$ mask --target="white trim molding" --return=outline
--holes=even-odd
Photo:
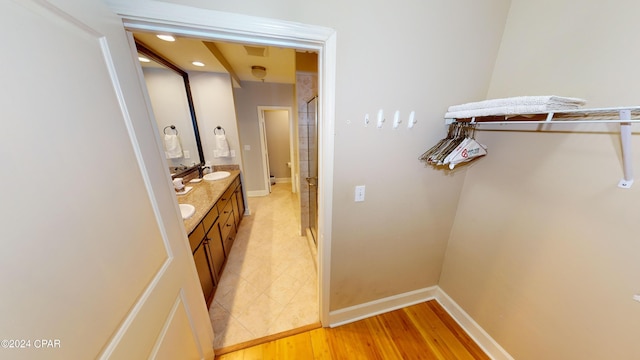
[[[451,316],[467,333],[485,352],[490,357],[495,360],[513,360],[515,359],[487,333],[483,328],[450,297],[439,287],[437,287],[435,298],[440,304]]]
[[[270,194],[268,190],[254,190],[252,191],[247,191],[247,197],[260,197],[267,196]]]
[[[436,292],[439,287],[433,286],[404,293],[377,300],[330,312],[329,316],[330,320],[329,327],[336,327],[384,313],[399,309],[426,301],[435,299]]]
[[[306,47],[318,47],[318,43],[324,43],[335,31],[331,28],[288,21],[213,10],[151,0],[105,0],[111,10],[124,18],[126,26],[133,29],[158,31],[175,29],[181,34],[210,37],[214,34],[216,38],[240,42],[254,42],[258,40],[263,43],[298,48],[302,45]]]

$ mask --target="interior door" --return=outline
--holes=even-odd
[[[172,359],[213,358],[213,334],[175,197],[172,191],[157,132],[145,103],[142,80],[120,19],[98,0],[70,1],[11,0],[0,2],[0,28],[3,35],[3,48],[0,54],[0,127],[3,168],[0,185],[3,191],[0,207],[0,280],[2,284],[2,298],[0,330],[0,358],[23,359],[161,358]]]

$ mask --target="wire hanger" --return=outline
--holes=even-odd
[[[475,124],[465,123],[450,123],[447,137],[443,139],[420,156],[419,159],[435,166],[448,166],[451,170],[457,165],[461,163],[467,162],[487,154],[486,147],[475,140]]]
[[[224,135],[226,133],[224,129],[220,126],[217,126],[214,130],[214,134],[217,135],[219,134],[215,131],[217,131],[221,130],[222,131],[222,135]]]

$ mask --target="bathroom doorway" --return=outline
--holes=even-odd
[[[271,194],[271,186],[277,183],[291,183],[291,193],[296,193],[296,188],[294,178],[294,148],[295,140],[294,123],[292,115],[292,111],[290,107],[273,106],[258,106],[260,138],[263,157],[262,165],[265,176],[265,187]]]
[[[149,3],[135,3],[122,6],[118,3],[114,3],[109,6],[123,18],[125,28],[132,30],[160,31],[197,38],[289,47],[317,52],[318,56],[318,91],[321,100],[318,104],[318,152],[319,156],[318,167],[318,236],[318,297],[321,323],[329,325],[329,289],[330,255],[332,227],[331,217],[332,203],[334,146],[333,139],[335,119],[336,46],[336,32],[332,29],[310,25],[297,24],[293,26],[289,23],[272,19],[251,17],[239,14],[232,14],[185,6],[175,6],[171,4]]]

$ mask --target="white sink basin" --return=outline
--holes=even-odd
[[[218,172],[214,172],[204,175],[203,178],[205,180],[211,181],[218,180],[226,178],[230,176],[230,173],[225,171],[216,171]]]
[[[189,204],[179,204],[180,209],[181,213],[182,219],[187,219],[194,215],[195,211],[195,207],[193,205]]]

